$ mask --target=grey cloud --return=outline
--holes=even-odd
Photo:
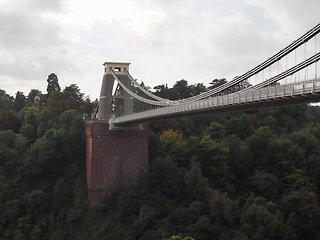
[[[256,0],[247,0],[247,3],[254,7],[262,9],[265,13],[266,17],[278,23],[278,24],[283,32],[289,35],[289,37],[294,38],[298,37],[307,31],[319,22],[320,1],[316,0],[310,0],[306,1],[302,0],[285,0],[279,1],[275,0],[263,1],[263,2]]]
[[[64,44],[67,42],[60,37],[60,26],[57,24],[48,21],[41,18],[41,16],[35,14],[31,14],[25,15],[18,12],[8,14],[6,13],[0,12],[0,36],[2,47],[10,48],[12,50],[27,48],[34,48],[39,49],[40,46],[44,47],[52,45],[59,45]]]
[[[307,6],[300,6],[304,0],[283,0],[287,5],[287,9],[277,0],[262,1],[258,0],[203,0],[199,1],[191,0],[121,0],[120,3],[128,4],[130,11],[126,11],[119,6],[119,2],[115,5],[119,15],[109,16],[107,11],[98,16],[92,15],[79,7],[74,16],[79,17],[83,10],[86,17],[80,25],[74,18],[65,27],[58,16],[72,10],[72,5],[68,6],[66,1],[22,0],[10,0],[10,7],[0,5],[0,80],[1,84],[11,78],[20,79],[33,84],[47,78],[51,72],[57,72],[59,79],[79,73],[79,68],[84,72],[77,80],[98,89],[91,91],[99,91],[99,86],[93,86],[91,78],[98,79],[96,84],[100,84],[103,61],[127,61],[132,62],[130,70],[135,78],[141,78],[149,87],[165,83],[171,84],[185,77],[188,81],[203,82],[207,85],[214,78],[226,77],[229,79],[246,71],[263,61],[308,30],[318,17],[317,11]],[[319,5],[318,0],[310,0],[313,5]],[[310,16],[313,21],[305,19],[309,10]],[[294,18],[299,8],[304,9]],[[86,93],[91,94],[87,88],[82,90]],[[78,4],[75,0],[69,4]],[[307,22],[310,26],[304,26]]]
[[[30,10],[42,11],[51,12],[58,12],[65,11],[67,7],[66,2],[67,1],[57,0],[44,1],[42,0],[27,0],[26,3],[26,4]]]
[[[167,10],[171,11],[174,7],[176,9],[177,7],[180,3],[186,5],[191,1],[181,0],[163,0],[159,1],[155,0],[133,0],[135,5],[140,9],[149,9],[153,10],[156,9]]]
[[[69,43],[64,34],[63,25],[56,21],[45,16],[45,14],[58,13],[65,10],[62,1],[21,0],[23,1],[13,1],[9,4],[0,6],[0,56],[8,58],[6,59],[0,59],[0,80],[4,86],[8,85],[7,81],[14,81],[11,79],[18,79],[24,82],[24,85],[30,85],[30,88],[35,88],[30,83],[41,81],[42,79],[46,80],[47,75],[53,72],[72,72],[76,73],[78,70],[68,58],[68,47]],[[11,88],[15,88],[17,92],[19,86],[16,85]]]
[[[21,9],[20,13],[24,13],[37,14],[39,13],[44,14],[49,12],[55,13],[59,12],[66,11],[68,7],[67,2],[62,0],[52,0],[48,1],[38,0],[6,0],[8,1],[3,3],[2,9],[6,9],[6,11],[10,11],[14,12]]]

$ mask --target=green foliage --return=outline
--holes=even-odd
[[[16,94],[16,97],[13,102],[11,107],[14,111],[18,112],[19,111],[26,106],[26,98],[23,94],[23,93],[18,91]]]
[[[160,135],[160,141],[162,148],[162,152],[166,155],[167,155],[171,153],[181,144],[182,140],[182,134],[176,133],[178,132],[173,131],[173,129],[167,129],[169,130],[163,131]]]
[[[247,235],[250,239],[292,239],[291,237],[290,228],[283,222],[281,214],[278,212],[274,213],[274,214],[269,211],[266,206],[254,203],[243,213],[241,218],[242,228]]]
[[[34,143],[37,138],[37,120],[36,122],[37,117],[40,112],[40,109],[33,107],[32,107],[24,110],[24,119],[22,125],[21,129],[20,127],[20,132],[23,136],[27,138],[30,143]]]
[[[87,193],[85,181],[84,151],[84,123],[81,115],[76,109],[61,113],[54,108],[43,105],[36,107],[25,107],[25,100],[22,94],[18,94],[13,101],[3,91],[0,100],[0,127],[0,213],[1,217],[0,224],[0,239],[65,239],[71,236],[78,222],[88,207]],[[39,91],[33,91],[27,96],[31,99]],[[9,107],[16,111],[22,109],[18,113],[11,111]]]
[[[224,140],[228,148],[230,156],[229,165],[230,163],[230,171],[232,172],[235,177],[236,181],[235,182],[235,186],[238,190],[239,191],[247,191],[248,189],[248,176],[251,170],[252,165],[252,161],[250,155],[249,149],[247,145],[236,136],[232,135],[227,137]]]
[[[220,78],[222,79],[213,79],[209,84],[212,86],[209,86],[209,89],[213,89],[220,86],[221,85],[222,85],[227,82],[225,78]]]
[[[12,105],[14,99],[8,95],[5,91],[0,89],[0,131],[10,129],[16,131],[14,132],[18,132],[20,128],[21,123],[18,118],[17,116],[17,112],[15,111],[10,111],[10,109]]]
[[[97,102],[91,102],[90,98],[88,96],[83,103],[83,104],[80,105],[80,111],[86,115],[90,118],[91,114],[93,114],[96,106],[97,106]]]
[[[210,187],[208,183],[208,179],[202,176],[201,171],[201,169],[195,164],[194,163],[191,169],[185,176],[185,180],[188,190],[192,195],[194,199],[199,201],[203,201],[209,198],[211,194],[211,190]]]
[[[48,82],[47,89],[47,93],[50,94],[53,92],[58,91],[59,93],[61,89],[58,80],[59,82],[57,75],[55,73],[51,73],[48,77],[47,82]]]
[[[22,135],[14,133],[12,130],[6,130],[4,131],[0,131],[0,143],[1,141],[0,150],[0,166],[2,167],[7,178],[18,177],[19,175],[19,168],[22,164],[23,159],[25,155],[26,145],[26,140]]]
[[[134,229],[135,227],[139,233],[139,234],[143,234],[146,230],[155,224],[156,220],[156,212],[155,208],[146,206],[142,206],[140,209],[138,217],[135,219],[133,225],[134,225]]]
[[[225,128],[229,135],[233,134],[237,136],[242,139],[245,139],[250,136],[254,132],[252,127],[251,124],[249,116],[246,114],[242,113],[239,117],[237,116],[232,117],[228,120],[226,121],[225,125],[226,127]]]
[[[282,198],[281,208],[284,214],[285,220],[287,224],[291,228],[295,235],[297,239],[314,239],[317,235],[319,238],[320,216],[320,209],[318,200],[316,194],[313,192],[308,191],[304,189],[300,189],[302,190],[294,192]]]
[[[85,143],[83,113],[90,115],[95,106],[88,98],[84,101],[80,89],[73,84],[61,91],[57,77],[52,75],[50,79],[50,94],[41,96],[42,102],[40,106],[26,107],[22,92],[13,99],[0,89],[0,239],[167,239],[320,239],[320,219],[319,193],[320,185],[320,130],[318,108],[301,105],[240,113],[233,113],[191,118],[184,118],[151,124],[149,144],[150,164],[149,173],[137,182],[129,179],[124,187],[111,193],[99,205],[89,208],[85,167]],[[186,80],[180,80],[171,89],[164,85],[156,87],[156,93],[162,97],[181,98],[205,91],[203,84],[188,85]],[[28,101],[41,93],[35,90],[28,95]],[[218,79],[210,85],[216,86],[225,80]]]
[[[201,164],[201,169],[204,176],[208,178],[210,183],[215,186],[215,188],[232,193],[234,190],[233,182],[234,180],[234,176],[229,166],[230,156],[229,150],[227,146],[223,143],[216,142],[211,140],[208,136],[204,136],[200,143],[201,151],[199,155],[199,161]]]
[[[0,89],[0,107],[1,111],[10,109],[10,106],[13,101],[13,98],[8,95],[5,90]]]
[[[182,99],[187,98],[192,96],[192,94],[189,89],[191,88],[188,86],[188,82],[186,80],[182,79],[182,80],[175,82],[177,83],[173,86],[173,90],[177,99]]]
[[[214,141],[220,141],[224,138],[226,137],[226,127],[223,125],[216,122],[212,122],[208,128],[207,129],[205,133],[205,135],[209,135]]]
[[[43,96],[41,91],[37,89],[31,89],[27,97],[28,102],[34,102],[35,98],[35,97],[39,96],[38,97],[42,96],[41,97]]]
[[[200,83],[193,85],[188,85],[188,84],[187,80],[183,79],[181,79],[174,84],[173,88],[168,88],[168,86],[167,85],[163,85],[155,86],[154,89],[156,90],[155,94],[163,98],[174,100],[182,99],[196,95],[206,91],[206,87],[201,83]]]
[[[81,106],[83,102],[83,98],[84,94],[80,92],[80,91],[79,87],[75,84],[71,84],[71,85],[67,87],[63,90],[63,94],[64,96],[67,100],[69,106],[73,109],[80,111]]]
[[[1,111],[0,118],[0,131],[5,130],[11,129],[12,130],[16,132],[19,132],[20,126],[21,128],[21,123],[17,116],[17,115],[15,112],[7,110],[0,110]]]
[[[151,177],[150,182],[156,189],[163,193],[169,194],[173,194],[174,190],[174,184],[172,183],[176,182],[178,168],[171,158],[161,159],[163,158],[158,158],[152,163],[151,168],[152,173]]]
[[[58,91],[55,91],[50,94],[48,99],[47,101],[47,105],[52,108],[60,114],[63,112],[71,109],[70,102],[66,98],[64,94]]]
[[[42,177],[46,178],[55,176],[55,174],[59,172],[60,167],[59,156],[56,152],[56,146],[54,142],[46,140],[39,139],[35,144],[31,146],[28,156],[24,164],[24,175],[31,177]]]
[[[272,174],[259,171],[257,171],[252,177],[251,183],[253,192],[260,196],[262,196],[269,200],[274,200],[278,198],[280,192],[281,186],[281,184],[277,177]]]
[[[37,133],[37,137],[39,138],[43,137],[43,136],[48,129],[52,128],[57,121],[58,116],[59,116],[57,111],[50,107],[47,107],[38,114],[36,119]]]

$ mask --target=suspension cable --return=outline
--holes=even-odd
[[[175,101],[168,100],[166,101],[170,101],[170,104],[175,105],[175,104],[191,102],[200,100],[220,93],[223,91],[240,83],[252,76],[260,72],[274,63],[280,59],[296,49],[304,43],[308,41],[313,37],[317,35],[320,31],[320,23],[314,27],[305,34],[271,57],[251,70],[240,76],[235,77],[233,80],[215,88],[206,92],[188,98]]]
[[[261,88],[278,81],[285,78],[286,77],[292,75],[297,72],[307,67],[312,64],[317,62],[320,58],[320,52],[316,54],[302,62],[295,66],[273,77],[263,82],[243,90],[241,91],[254,90]]]
[[[130,95],[135,98],[141,101],[146,103],[155,105],[160,106],[168,106],[172,105],[172,103],[167,101],[156,101],[144,98],[133,92],[126,87],[120,79],[114,72],[112,68],[110,68],[110,71],[115,79],[119,84],[122,88],[124,90]]]
[[[320,32],[320,24],[319,24],[295,41],[265,61],[249,71],[242,75],[236,77],[231,81],[206,92],[184,99],[174,101],[167,99],[161,98],[151,93],[144,89],[134,80],[130,74],[126,70],[126,73],[132,83],[136,86],[142,91],[149,96],[159,101],[149,100],[141,97],[134,93],[126,87],[111,69],[110,70],[114,77],[125,91],[132,96],[137,99],[146,103],[155,105],[160,106],[164,106],[175,105],[180,103],[184,103],[196,101],[221,93],[223,91],[240,83],[254,75],[262,71],[266,68],[270,66],[286,55],[295,50],[304,43],[305,43],[315,36]],[[271,82],[269,81],[278,81],[278,79],[286,74],[282,73],[272,78],[254,86],[250,87],[250,89],[256,88],[260,88]],[[295,73],[299,70],[302,65],[299,64],[283,73],[293,74],[291,72]],[[308,62],[312,57],[302,63],[310,65]],[[316,57],[319,60],[320,59]]]
[[[171,101],[171,100],[163,98],[160,97],[155,95],[139,85],[136,81],[130,74],[127,70],[126,68],[125,70],[124,70],[127,75],[132,83],[137,87],[144,93],[150,97],[156,100],[163,101]]]

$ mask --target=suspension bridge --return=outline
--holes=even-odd
[[[283,105],[298,104],[304,102],[318,102],[320,93],[320,79],[318,75],[320,67],[318,62],[320,58],[320,39],[318,35],[320,31],[320,23],[280,51],[250,70],[217,87],[188,98],[176,100],[162,98],[142,87],[129,73],[129,63],[106,62],[98,107],[93,119],[87,122],[86,132],[87,138],[87,179],[91,203],[98,203],[106,193],[121,185],[128,175],[139,175],[148,169],[148,129],[146,123],[150,122],[182,117],[243,110]]]

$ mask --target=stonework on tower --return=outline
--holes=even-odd
[[[130,79],[128,77],[125,73],[125,70],[129,72],[129,67],[130,63],[124,63],[106,62],[103,64],[105,70],[102,83],[99,102],[99,109],[98,120],[106,120],[112,118],[112,104],[114,98],[120,99],[121,105],[120,107],[121,111],[120,115],[125,115],[133,113],[133,100],[128,93],[120,88],[120,95],[114,96],[112,92],[114,87],[115,77],[114,79],[113,73],[115,73],[121,80],[127,88],[131,89]]]

